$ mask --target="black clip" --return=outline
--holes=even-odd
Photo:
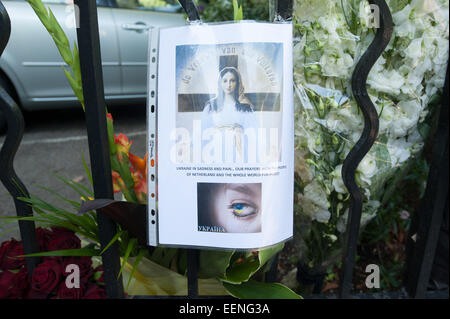
[[[178,0],[185,11],[188,17],[188,21],[191,22],[200,21],[200,16],[198,10],[193,1],[194,0]]]

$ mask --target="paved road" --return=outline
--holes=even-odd
[[[50,111],[30,112],[24,114],[26,125],[24,137],[16,156],[14,164],[17,175],[24,183],[31,194],[38,196],[62,207],[68,208],[52,195],[40,188],[42,186],[57,191],[73,200],[79,200],[79,195],[56,178],[55,174],[78,181],[86,186],[90,186],[82,165],[82,154],[89,164],[89,152],[83,112],[81,109]],[[139,156],[144,156],[146,145],[146,119],[145,104],[110,108],[115,120],[115,133],[125,133],[133,142],[131,151]],[[4,187],[0,182],[0,216],[15,215],[14,202]],[[3,233],[12,226],[0,226],[0,242],[13,236],[18,236],[17,230],[10,233]],[[4,134],[0,139],[0,147],[3,146]]]

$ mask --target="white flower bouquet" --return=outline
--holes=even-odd
[[[365,0],[295,0],[294,21],[296,36],[294,47],[294,72],[296,103],[296,125],[295,130],[296,152],[296,196],[295,211],[296,229],[295,244],[301,254],[300,258],[303,265],[320,273],[325,273],[328,266],[336,264],[341,253],[343,233],[346,229],[349,201],[349,195],[341,177],[342,164],[349,151],[360,137],[364,126],[363,116],[352,96],[350,80],[355,66],[372,41],[377,30],[372,27],[374,19],[369,3]],[[374,217],[386,197],[386,184],[395,185],[393,179],[422,148],[429,129],[427,118],[437,103],[444,84],[449,50],[449,0],[386,0],[393,16],[394,28],[390,43],[369,74],[367,86],[370,97],[377,109],[380,121],[379,135],[374,146],[358,167],[356,178],[364,196],[363,203],[362,228]]]

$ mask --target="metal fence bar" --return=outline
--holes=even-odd
[[[270,263],[270,267],[265,274],[265,282],[272,283],[278,282],[277,281],[278,271],[279,253],[278,253],[273,257],[271,258]]]
[[[369,3],[377,6],[380,10],[380,27],[377,31],[375,38],[356,66],[353,73],[352,80],[352,89],[354,97],[362,111],[364,118],[365,125],[361,138],[350,151],[344,162],[342,170],[342,176],[345,184],[351,196],[351,199],[344,245],[343,266],[340,280],[339,295],[342,299],[351,297],[352,280],[362,211],[362,194],[356,182],[355,177],[356,170],[359,164],[372,147],[378,135],[379,123],[378,115],[376,109],[367,93],[366,82],[371,69],[388,44],[392,34],[393,26],[392,17],[389,8],[384,0],[370,0]]]
[[[270,17],[271,19],[274,18],[276,22],[277,21],[281,20],[288,21],[292,20],[293,8],[293,0],[275,0],[275,6],[276,8],[275,17]]]
[[[104,97],[104,92],[98,23],[96,1],[74,0],[79,9],[79,18],[80,24],[77,31],[85,106],[85,113],[94,190],[95,198],[114,199],[113,192],[109,146],[106,119],[106,107]],[[116,241],[102,256],[107,294],[108,298],[124,298],[122,277],[118,277],[120,266],[120,259],[119,248]],[[100,242],[102,247],[106,246],[116,234],[116,224],[104,214],[97,212]]]
[[[199,251],[195,249],[188,249],[187,252],[187,269],[188,291],[188,298],[198,298],[198,278],[197,278],[199,266]]]
[[[180,3],[187,15],[190,22],[197,21],[199,21],[200,20],[200,16],[197,8],[195,4],[192,0],[179,0]]]
[[[18,197],[30,197],[26,188],[15,172],[13,164],[14,158],[23,136],[24,128],[24,120],[20,109],[16,103],[2,87],[0,87],[0,111],[6,119],[7,127],[7,133],[6,138],[0,151],[0,180],[13,197],[17,215],[21,217],[28,217],[33,215],[32,208],[26,203],[18,199]],[[35,227],[35,223],[31,221],[19,221],[19,226],[24,252],[26,254],[37,253],[39,250]],[[8,14],[0,0],[0,56],[1,56],[9,40],[11,29],[10,20]],[[39,258],[26,258],[27,271],[30,276],[39,262]]]
[[[407,264],[405,286],[410,296],[416,298],[424,298],[426,292],[430,277],[443,218],[448,209],[449,163],[449,123],[448,119],[449,113],[449,70],[447,65],[446,83],[445,83],[443,101],[439,116],[439,121],[434,141],[432,159],[429,172],[425,194],[420,207],[414,219],[407,245]],[[411,237],[415,235],[415,240]]]

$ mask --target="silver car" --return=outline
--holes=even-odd
[[[152,9],[142,6],[152,1],[144,0],[97,0],[105,95],[108,104],[145,100],[146,90],[148,30],[156,26],[160,27],[184,25],[186,21],[176,1],[165,1],[169,5],[159,8]],[[53,41],[26,0],[4,0],[3,3],[11,19],[11,38],[0,60],[0,83],[24,110],[34,110],[69,107],[78,105],[77,100],[62,70],[64,63]],[[70,43],[76,42],[76,32],[75,9],[70,0],[43,0],[44,4],[50,8],[68,36]],[[0,130],[2,125],[2,117],[0,113]]]

